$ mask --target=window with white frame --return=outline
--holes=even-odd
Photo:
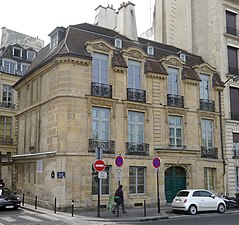
[[[142,167],[130,166],[129,169],[129,193],[132,194],[142,194],[146,193],[146,167]]]
[[[154,47],[150,46],[147,46],[147,54],[152,55],[154,55]]]
[[[144,143],[144,113],[139,112],[129,111],[128,114],[128,142],[135,143]]]
[[[110,187],[109,183],[110,179],[110,167],[108,166],[107,165],[104,171],[107,172],[107,178],[105,179],[99,179],[100,183],[100,194],[103,195],[109,195],[110,190],[109,186]],[[98,174],[99,173],[95,172],[93,173],[92,174],[92,195],[97,195],[98,193]]]
[[[110,138],[110,109],[97,107],[93,107],[92,110],[92,137],[93,139],[102,140],[109,140]]]
[[[182,147],[182,117],[176,116],[169,116],[169,134],[170,146],[173,147]]]
[[[58,42],[58,32],[57,32],[51,36],[51,49],[55,48],[57,46]]]
[[[200,74],[200,80],[201,78],[200,85],[200,99],[201,99],[209,100],[210,96],[209,98],[210,94],[210,81],[209,83],[210,76],[205,74]]]
[[[35,59],[36,55],[37,54],[33,51],[27,50],[27,59],[31,61],[33,61]]]
[[[239,157],[239,133],[233,133],[233,144],[234,156]]]
[[[22,49],[17,47],[13,47],[13,56],[18,57],[22,58],[20,57],[22,57]]]
[[[234,168],[236,169],[236,191],[239,192],[239,167]]]
[[[21,64],[21,70],[22,74],[25,74],[29,68],[29,64]]]
[[[168,67],[168,94],[177,95],[179,94],[179,69],[170,67]]]
[[[137,61],[131,60],[129,60],[128,63],[128,88],[141,89],[141,74],[140,76],[141,70],[141,63]]]
[[[0,116],[0,142],[5,142],[10,143],[12,140],[12,117],[4,116]]]
[[[17,63],[13,61],[7,60],[4,59],[3,62],[3,71],[7,73],[15,74],[16,69],[17,67]]]
[[[118,38],[115,38],[115,47],[121,49],[122,47],[122,40]]]
[[[13,103],[13,93],[12,86],[4,84],[3,85],[3,90],[2,101],[5,106],[9,106],[8,105]]]
[[[93,54],[93,66],[92,64],[93,72],[93,82],[95,82],[103,84],[108,84],[108,56],[104,54],[94,53]]]
[[[212,190],[211,191],[215,190],[215,175],[216,169],[212,168],[204,168],[204,188],[208,190]]]
[[[206,119],[202,119],[201,122],[202,141],[202,146],[206,148],[206,149],[210,149],[213,148],[213,121],[211,120]]]

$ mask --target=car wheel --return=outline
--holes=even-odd
[[[197,212],[197,207],[195,205],[191,205],[188,210],[188,211],[191,215],[195,215]]]
[[[224,204],[219,204],[218,207],[218,212],[220,213],[224,213],[225,212],[225,208]]]

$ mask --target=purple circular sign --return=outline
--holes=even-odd
[[[161,161],[162,160],[158,157],[154,157],[156,158],[153,158],[153,163],[152,161],[154,168],[156,168],[156,169],[160,167]]]

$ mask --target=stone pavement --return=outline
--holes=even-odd
[[[146,217],[144,214],[144,208],[141,207],[129,208],[126,207],[127,214],[122,214],[121,211],[121,207],[119,213],[119,217],[117,217],[117,212],[114,214],[106,209],[101,209],[100,212],[100,217],[97,217],[97,209],[93,210],[74,210],[73,215],[73,219],[72,216],[72,212],[69,212],[69,213],[57,211],[56,214],[51,210],[39,207],[35,210],[35,206],[34,205],[24,204],[21,208],[29,210],[36,212],[50,214],[53,216],[56,216],[61,217],[66,219],[71,217],[72,219],[73,220],[78,221],[78,223],[83,225],[98,224],[117,224],[117,222],[121,222],[146,221],[154,220],[167,219],[169,218],[168,213],[172,212],[171,205],[164,205],[160,207],[160,212],[158,215],[158,208],[156,208],[150,207],[146,208]]]

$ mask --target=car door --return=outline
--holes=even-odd
[[[209,210],[215,210],[216,206],[216,203],[215,198],[212,197],[212,193],[208,191],[204,190],[201,190],[200,193],[201,197],[202,211]]]
[[[203,203],[203,199],[201,198],[200,191],[194,191],[192,195],[192,200],[191,204],[196,204],[196,205],[198,209],[198,211],[202,211]]]

